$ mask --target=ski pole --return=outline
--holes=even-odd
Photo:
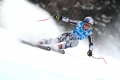
[[[44,21],[48,20],[54,16],[50,16],[49,18],[41,20],[39,20],[36,22]]]
[[[103,59],[106,64],[107,64],[107,63],[103,57],[99,57],[97,58],[93,56],[91,56],[95,59]]]

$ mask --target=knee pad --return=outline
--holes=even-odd
[[[72,46],[70,47],[76,47],[78,45],[78,41],[77,40],[73,40],[75,41],[72,41],[70,45]]]
[[[63,44],[62,45],[63,50],[64,49],[68,48],[72,47],[70,48],[75,47],[78,45],[78,41],[76,40],[68,42],[67,42]]]

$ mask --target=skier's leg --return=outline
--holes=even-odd
[[[59,43],[59,39],[57,38],[50,38],[48,39],[43,39],[39,41],[39,44],[53,44],[51,43],[55,44],[53,43]]]
[[[52,39],[43,39],[39,41],[40,46],[42,44],[48,44],[48,42]]]
[[[63,49],[75,47],[78,45],[78,41],[76,40],[72,40],[63,44],[59,44],[58,47],[61,49]]]
[[[60,44],[58,45],[59,49],[65,49],[70,47],[73,48],[71,47],[76,47],[78,45],[78,41],[76,37],[70,33],[65,33],[63,36],[65,37],[60,37],[61,42],[65,41],[65,43],[64,44]]]
[[[69,33],[64,33],[57,37],[58,41],[58,43],[63,42],[65,42],[69,40],[73,40],[72,35],[72,34],[68,32]]]
[[[52,39],[52,38],[47,39],[43,39],[39,41],[39,44],[44,44],[57,43],[64,42],[70,39],[69,38],[70,33],[64,33],[62,34],[56,38]]]
[[[51,38],[47,39],[43,39],[39,41],[39,44],[47,44],[58,43],[58,39],[56,38],[53,39]]]

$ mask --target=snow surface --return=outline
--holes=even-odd
[[[65,50],[67,54],[60,54],[56,52],[50,51],[50,52],[26,45],[19,42],[19,39],[24,39],[35,43],[39,41],[42,38],[55,37],[62,33],[62,29],[55,22],[52,18],[50,20],[42,22],[37,22],[37,20],[42,19],[49,18],[50,14],[43,10],[35,6],[24,0],[11,0],[13,1],[8,0],[4,0],[4,1],[1,8],[2,12],[2,24],[4,28],[0,28],[0,80],[120,80],[120,61],[107,56],[102,55],[98,54],[97,50],[93,51],[95,57],[104,57],[108,64],[104,64],[106,63],[101,59],[93,59],[92,57],[88,57],[86,53],[88,49],[88,45],[85,41],[81,41],[79,45],[77,47],[70,49]]]

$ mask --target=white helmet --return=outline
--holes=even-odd
[[[93,25],[93,21],[94,22],[92,17],[86,17],[84,20],[84,22],[89,23]]]

